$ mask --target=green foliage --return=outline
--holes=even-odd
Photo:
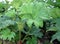
[[[54,20],[56,23],[55,27],[57,28],[57,31],[60,31],[60,18]]]
[[[1,16],[0,19],[0,29],[6,28],[7,27],[11,25],[14,25],[15,23],[15,21],[13,21],[7,17],[3,16]]]
[[[60,18],[56,18],[58,19],[55,19],[52,21],[53,25],[49,27],[47,31],[57,31],[56,34],[53,35],[51,41],[51,42],[55,40],[56,38],[59,42],[60,41],[59,37],[60,39],[60,34],[59,36],[60,32]],[[54,25],[54,23],[55,23],[55,24]]]
[[[22,20],[26,20],[27,23],[30,28],[32,24],[34,23],[36,27],[37,26],[37,27],[40,26],[40,27],[43,27],[43,20],[46,20],[46,19],[51,19],[50,13],[52,12],[48,10],[51,10],[50,8],[48,8],[49,6],[48,4],[41,2],[38,3],[38,2],[34,2],[34,3],[26,3],[20,7],[20,11],[21,11],[20,16]],[[42,19],[44,19],[42,20]],[[42,13],[43,12],[43,13]]]
[[[26,44],[37,44],[37,38],[35,37],[31,37],[33,38],[28,38],[28,42],[27,40]]]
[[[32,30],[28,33],[31,35],[34,35],[35,37],[42,38],[43,35],[42,32],[39,31],[42,30],[33,26]]]
[[[51,26],[47,28],[49,29],[46,31],[55,31],[56,32],[52,37],[51,42],[53,42],[56,38],[59,42],[60,41],[59,37],[60,39],[60,34],[59,36],[60,32],[60,18],[56,18],[58,19],[53,19],[51,23]]]
[[[60,7],[60,0],[36,0],[40,2],[44,2],[52,5],[56,7]]]
[[[59,36],[60,32],[60,0],[56,0],[55,2],[52,0],[44,0],[46,1],[42,0],[13,0],[13,3],[12,1],[10,5],[7,0],[6,0],[6,4],[5,4],[2,2],[0,2],[0,39],[12,41],[12,39],[15,40],[15,38],[19,38],[20,41],[22,37],[23,40],[26,39],[26,44],[37,44],[37,38],[42,38],[43,34],[44,33],[40,31],[43,29],[47,30],[46,31],[46,32],[51,31],[55,31],[53,32],[57,31],[56,32],[53,36],[50,37],[52,37],[51,41],[54,41],[56,39],[60,41],[60,34]],[[50,23],[49,25],[47,22],[48,20]],[[48,24],[46,26],[44,23],[44,22]],[[25,34],[22,35],[21,32]],[[23,36],[27,36],[25,38]],[[11,7],[13,8],[10,8]]]
[[[51,42],[55,40],[56,38],[59,42],[60,40],[60,32],[58,32],[52,36]]]
[[[4,29],[1,31],[0,32],[1,35],[0,36],[1,39],[5,40],[9,40],[10,41],[14,38],[15,34],[15,33],[10,31],[10,29],[6,29],[8,28]]]
[[[25,3],[29,3],[33,1],[34,0],[13,0],[13,1],[11,5],[15,8],[17,9],[18,8],[23,4]]]
[[[20,4],[21,6],[22,0],[13,0],[13,1],[11,5],[15,8],[17,8],[15,9],[19,8]]]
[[[15,10],[10,10],[5,12],[5,16],[11,17],[14,18],[16,14]]]
[[[26,32],[27,29],[22,31],[25,32],[23,33],[30,35],[32,35],[39,38],[42,38],[43,35],[42,32],[40,32],[41,29],[35,27],[37,26],[32,26],[32,28],[27,31]]]

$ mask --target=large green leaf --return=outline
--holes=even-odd
[[[40,27],[39,26],[43,27],[43,20],[39,19],[35,19],[35,20],[30,19],[26,21],[28,22],[27,23],[29,27],[31,27],[33,23],[34,23],[36,27]]]
[[[11,42],[12,38],[14,38],[15,34],[15,33],[10,31],[10,29],[3,29],[0,33],[1,34],[0,37],[1,39],[6,40],[10,40]]]
[[[50,19],[52,18],[50,15],[52,15],[50,14],[51,12],[50,10],[51,10],[51,8],[48,8],[49,6],[48,4],[42,2],[32,2],[32,3],[26,3],[20,7],[20,10],[21,12],[20,12],[20,16],[22,19],[27,21],[27,24],[30,26],[33,23],[38,27],[38,26],[41,26],[42,27],[43,26],[43,20]],[[42,19],[44,19],[42,20]],[[31,20],[31,21],[30,21]],[[30,23],[30,24],[29,24]]]
[[[0,29],[5,28],[8,26],[16,24],[14,23],[16,22],[6,17],[2,17],[4,16],[0,17]]]

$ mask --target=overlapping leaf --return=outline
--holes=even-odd
[[[21,10],[20,16],[23,20],[27,20],[27,24],[30,26],[33,22],[37,27],[40,26],[42,27],[43,25],[43,21],[45,19],[51,19],[50,13],[51,13],[50,9],[51,11],[51,8],[49,8],[49,5],[45,3],[41,2],[37,2],[33,3],[34,2],[30,3],[26,3],[20,7],[20,12]],[[42,12],[43,12],[43,13],[42,14]],[[30,23],[30,24],[29,25],[29,23]],[[38,23],[39,23],[39,24],[38,25]],[[43,19],[43,20],[42,20],[42,19]]]
[[[40,32],[41,29],[35,27],[37,26],[32,26],[32,28],[27,31],[26,30],[28,29],[24,30],[23,29],[23,33],[30,35],[37,37],[42,38],[43,34],[44,33]]]
[[[51,41],[51,42],[57,39],[59,42],[60,40],[60,18],[56,18],[58,19],[54,19],[53,22],[57,24],[53,24],[55,25],[52,24],[54,26],[48,27],[50,28],[46,31],[56,31],[56,34],[53,35]]]
[[[57,19],[53,19],[52,24],[51,23],[52,26],[51,25],[47,31],[60,31],[60,18],[55,18]],[[54,25],[54,23],[55,23],[55,24]]]
[[[34,25],[29,33],[30,35],[34,35],[36,37],[42,38],[43,34],[43,33],[39,31],[42,29],[36,28]]]

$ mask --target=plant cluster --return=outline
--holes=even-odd
[[[4,1],[7,3],[1,2],[0,3],[0,39],[4,40],[8,40],[14,42],[19,40],[23,42],[22,43],[26,42],[24,43],[29,44],[39,44],[37,43],[39,38],[41,39],[44,38],[45,34],[49,32],[53,32],[51,33],[53,34],[49,34],[52,36],[48,36],[51,38],[49,38],[49,42],[51,43],[55,40],[58,39],[56,40],[60,41],[60,0],[14,0],[11,2],[10,2],[7,0]],[[54,35],[53,33],[54,32]]]

